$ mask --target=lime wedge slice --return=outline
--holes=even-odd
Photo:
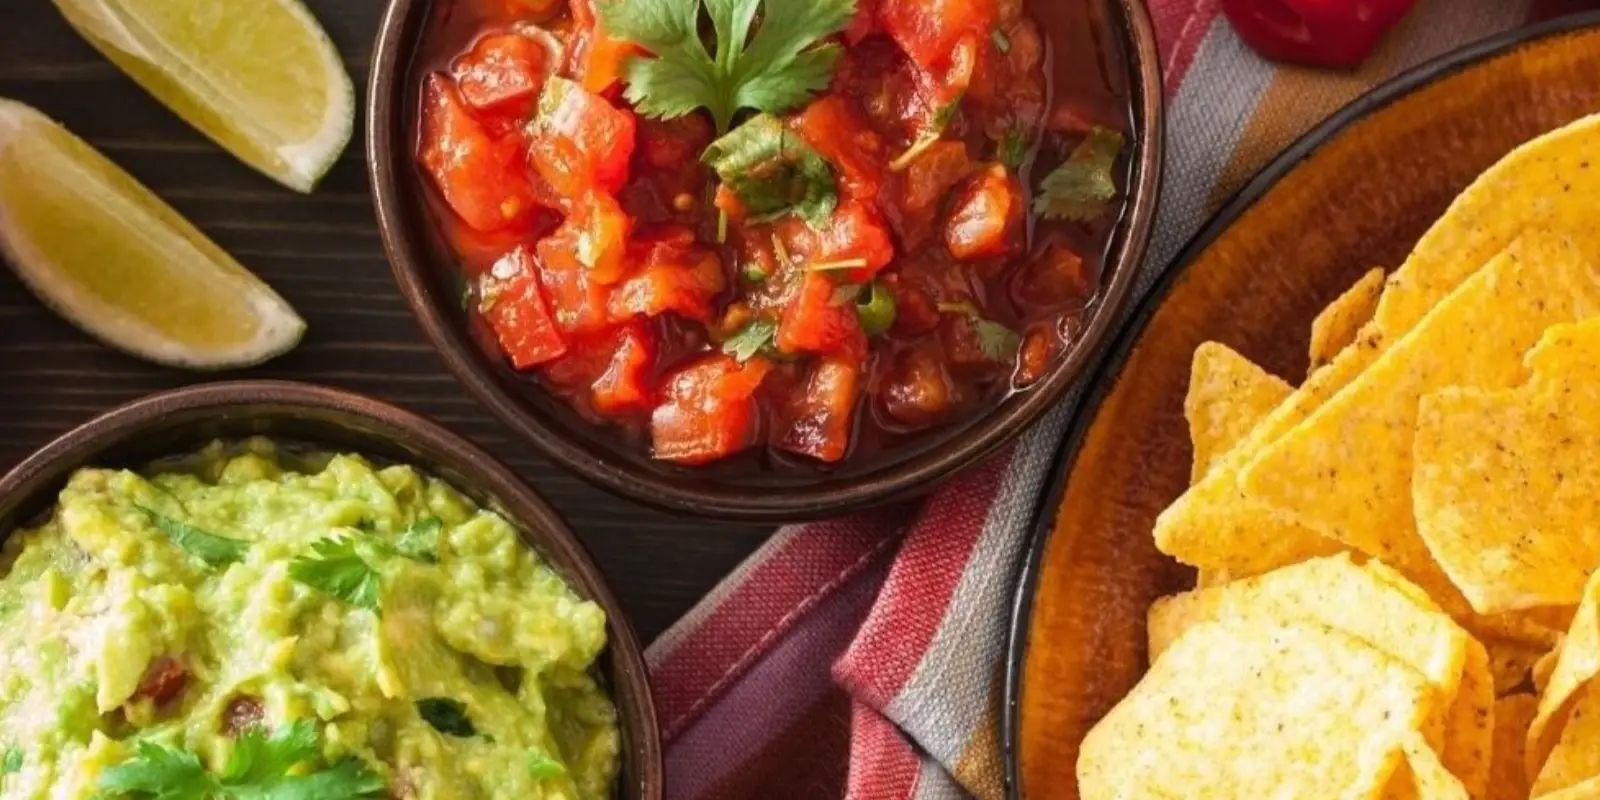
[[[67,20],[96,48],[174,112],[255,169],[293,189],[308,193],[344,151],[353,130],[354,89],[336,48],[311,13],[297,0],[53,0]]]
[[[41,299],[78,326],[112,346],[159,363],[194,369],[223,369],[257,364],[292,348],[304,333],[305,323],[284,300],[129,175],[58,124],[26,105],[0,98],[0,251]]]

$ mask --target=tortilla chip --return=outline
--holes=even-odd
[[[1591,682],[1600,671],[1600,570],[1588,580],[1576,614],[1556,656],[1554,665],[1541,693],[1538,710],[1528,734],[1527,757],[1528,775],[1539,775],[1541,766],[1555,744],[1579,691]]]
[[[1458,778],[1473,798],[1483,798],[1487,793],[1491,773],[1494,725],[1494,689],[1486,651],[1482,644],[1469,637],[1466,657],[1458,689],[1445,716],[1444,746],[1439,758],[1444,766]]]
[[[1537,700],[1532,694],[1514,694],[1500,699],[1495,705],[1494,715],[1495,723],[1491,775],[1487,800],[1528,800],[1531,783],[1526,773],[1523,758],[1526,733],[1536,710]]]
[[[1421,673],[1435,688],[1442,701],[1453,699],[1462,680],[1470,637],[1447,617],[1418,605],[1408,596],[1353,564],[1347,555],[1337,555],[1279,569],[1262,576],[1239,580],[1222,587],[1192,591],[1157,599],[1148,612],[1149,653],[1154,661],[1188,630],[1201,623],[1232,619],[1286,622],[1299,621],[1317,622],[1358,639]],[[1487,658],[1482,665],[1487,675]]]
[[[1309,372],[1313,372],[1331,361],[1341,351],[1355,342],[1361,329],[1371,319],[1383,290],[1385,271],[1381,268],[1373,268],[1317,315],[1312,324],[1309,347]]]
[[[1595,209],[1600,206],[1600,169],[1591,168],[1595,153],[1600,151],[1600,114],[1579,120],[1519,146],[1482,174],[1454,200],[1442,217],[1425,233],[1403,265],[1391,275],[1372,322],[1387,340],[1396,341],[1473,274],[1474,270],[1509,245],[1527,229],[1543,227],[1567,232],[1593,227]]]
[[[1082,800],[1137,797],[1311,797],[1376,798],[1383,791],[1402,759],[1403,743],[1430,716],[1433,691],[1419,673],[1353,638],[1316,624],[1268,624],[1240,620],[1196,625],[1157,659],[1142,681],[1092,729],[1083,742],[1076,770]]]
[[[1447,386],[1502,388],[1522,383],[1528,372],[1521,359],[1548,326],[1600,313],[1600,286],[1595,280],[1600,240],[1578,240],[1540,229],[1526,234],[1443,301],[1411,332],[1393,344],[1370,368],[1298,426],[1267,446],[1239,474],[1243,492],[1324,536],[1391,562],[1407,574],[1437,569],[1415,526],[1411,499],[1412,450],[1419,397]]]
[[[1593,778],[1559,791],[1539,796],[1537,800],[1600,800],[1600,778]]]
[[[1531,677],[1534,664],[1549,651],[1545,648],[1516,641],[1497,639],[1484,640],[1489,660],[1489,666],[1497,696],[1507,695],[1525,685],[1531,686]]]
[[[1239,471],[1262,447],[1302,421],[1378,358],[1377,341],[1362,340],[1356,347],[1346,349],[1334,362],[1314,375],[1254,427],[1242,442],[1214,461],[1211,470],[1158,516],[1153,533],[1159,550],[1185,563],[1202,568],[1228,571],[1237,577],[1256,575],[1284,565],[1339,552],[1344,548],[1258,504],[1242,502],[1237,482]]]
[[[1255,425],[1293,392],[1292,387],[1226,346],[1215,342],[1205,342],[1197,348],[1194,355],[1189,388],[1185,402],[1185,416],[1188,422],[1193,451],[1192,481],[1198,481],[1209,469],[1213,462],[1242,440]]]
[[[1384,796],[1386,800],[1469,800],[1469,793],[1461,781],[1444,767],[1437,756],[1421,735],[1413,732],[1403,740],[1405,762],[1397,772]]]
[[[1196,589],[1213,588],[1227,584],[1233,580],[1231,574],[1223,570],[1199,569],[1196,575]]]
[[[1562,634],[1553,648],[1534,663],[1531,673],[1531,677],[1537,694],[1542,696],[1546,691],[1549,685],[1551,677],[1559,660],[1561,651],[1564,644],[1565,634]]]
[[[1550,753],[1533,783],[1532,794],[1537,797],[1566,788],[1600,776],[1600,688],[1600,684],[1589,683],[1580,690],[1563,727],[1557,743]]]

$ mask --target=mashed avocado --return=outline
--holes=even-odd
[[[137,472],[83,468],[72,477],[50,519],[5,541],[0,584],[0,788],[5,798],[271,797],[286,800],[338,800],[343,797],[444,798],[594,798],[608,795],[617,770],[619,743],[615,710],[590,671],[605,643],[604,612],[578,596],[522,542],[507,520],[409,466],[378,466],[354,455],[294,456],[259,438]]]

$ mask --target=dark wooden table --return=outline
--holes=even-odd
[[[656,637],[764,540],[768,529],[725,525],[659,513],[628,503],[565,474],[514,440],[459,387],[420,332],[392,279],[377,233],[361,156],[361,120],[353,144],[316,193],[303,197],[251,171],[174,117],[77,37],[48,0],[0,1],[0,96],[30,103],[64,124],[141,180],[286,297],[310,323],[309,335],[296,351],[264,367],[233,375],[198,375],[153,367],[105,348],[44,309],[8,270],[0,270],[0,469],[8,467],[59,433],[118,403],[158,390],[200,381],[242,376],[304,380],[362,391],[423,413],[485,446],[514,467],[564,513],[594,553],[646,642]],[[341,50],[361,92],[382,2],[378,0],[308,0]]]

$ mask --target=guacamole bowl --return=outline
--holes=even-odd
[[[549,607],[580,608],[592,634],[585,661],[572,668],[590,692],[608,696],[616,714],[606,709],[607,746],[601,757],[617,767],[611,797],[660,799],[663,792],[661,744],[640,646],[616,599],[576,536],[542,498],[487,454],[438,425],[387,404],[346,392],[292,382],[220,382],[159,394],[119,407],[65,434],[0,477],[0,538],[25,537],[6,546],[6,570],[26,576],[42,559],[46,576],[29,584],[61,589],[41,595],[69,620],[78,600],[68,585],[79,578],[71,562],[102,562],[103,571],[121,569],[129,554],[142,554],[132,568],[143,576],[200,575],[207,586],[232,585],[254,611],[238,620],[260,620],[272,597],[293,595],[312,618],[325,618],[343,608],[341,634],[310,663],[368,664],[382,686],[393,663],[400,691],[382,690],[409,715],[413,699],[427,730],[407,732],[391,709],[377,707],[364,695],[314,690],[313,713],[329,721],[325,737],[370,730],[396,753],[420,743],[438,752],[443,736],[473,737],[461,768],[489,763],[509,747],[527,744],[524,726],[494,727],[524,703],[504,693],[463,696],[467,703],[427,696],[469,673],[419,674],[417,664],[440,665],[435,655],[469,629],[489,632],[482,648],[521,646],[524,632],[492,634],[501,620],[481,611],[478,621],[443,612],[447,607],[496,609],[524,617]],[[179,658],[151,658],[135,692],[109,714],[102,697],[100,718],[115,726],[138,725],[139,758],[167,746],[201,751],[224,742],[199,740],[186,729],[215,725],[206,698],[235,691],[204,663],[191,662],[202,682],[179,705],[160,693],[172,677],[180,688],[188,677]],[[229,515],[195,500],[186,490],[233,492],[236,499],[294,486],[324,486],[331,478],[340,503],[326,513],[284,493],[256,501],[262,514],[271,505],[282,522],[232,528],[211,526]],[[367,606],[324,585],[320,596],[297,570],[331,543],[350,546],[350,557],[373,565]],[[284,568],[270,560],[299,546],[282,531],[326,529],[351,495],[401,501],[401,516],[372,514],[374,504],[334,527],[334,537],[298,542],[311,545],[287,564],[287,574],[304,586],[287,588]],[[456,763],[405,759],[374,765],[387,772],[390,797],[406,797],[409,788],[451,779]],[[245,455],[217,462],[225,468],[213,478],[194,477],[170,467],[201,451]],[[262,649],[232,628],[208,646],[235,662],[236,648],[269,653],[285,650],[277,638]],[[102,777],[129,764],[120,732],[91,738],[88,750],[112,753]],[[534,689],[540,724],[571,726],[558,705],[542,677]],[[540,575],[556,600],[531,593],[539,584],[484,583],[481,573],[513,570]],[[261,722],[261,707],[284,708],[283,682],[272,679],[253,701],[256,725]],[[235,464],[264,464],[280,452],[294,459],[283,472],[264,466],[266,478],[237,474]],[[248,723],[233,731],[234,702],[227,702],[221,725],[241,749],[252,742]],[[49,548],[65,541],[63,530],[94,559],[54,559]],[[120,667],[101,652],[90,694],[108,692],[108,672]],[[406,539],[421,526],[434,536],[424,552],[408,552]],[[462,667],[504,681],[496,664],[513,663],[489,658]],[[181,720],[144,726],[153,709],[182,708]],[[563,775],[566,763],[533,765],[534,747],[525,771],[541,781],[552,769]],[[351,633],[360,628],[377,634],[370,654]],[[473,543],[489,542],[479,563],[470,560]],[[356,774],[357,764],[340,762],[327,770]],[[314,686],[298,659],[294,680]],[[108,496],[117,501],[113,512],[93,503]],[[239,548],[218,564],[216,547]],[[339,706],[329,713],[320,701],[330,694]],[[582,796],[604,791],[605,781],[597,781]],[[357,754],[377,739],[354,740]],[[279,719],[301,719],[304,713],[274,714]],[[418,517],[418,509],[440,511],[439,516]],[[519,539],[537,559],[516,551]],[[300,633],[283,640],[292,652]],[[49,649],[48,635],[39,637],[41,653]],[[467,649],[455,654],[470,660],[478,651]],[[368,481],[345,486],[344,475]],[[420,617],[428,629],[406,627]],[[156,626],[151,636],[166,637],[166,628]],[[438,624],[435,605],[450,622]],[[547,639],[555,626],[534,631]],[[21,757],[29,749],[19,744],[11,748]],[[425,708],[429,703],[451,705],[454,709]],[[95,468],[138,470],[142,475]],[[360,719],[351,721],[351,700]],[[138,494],[117,488],[137,486]]]

